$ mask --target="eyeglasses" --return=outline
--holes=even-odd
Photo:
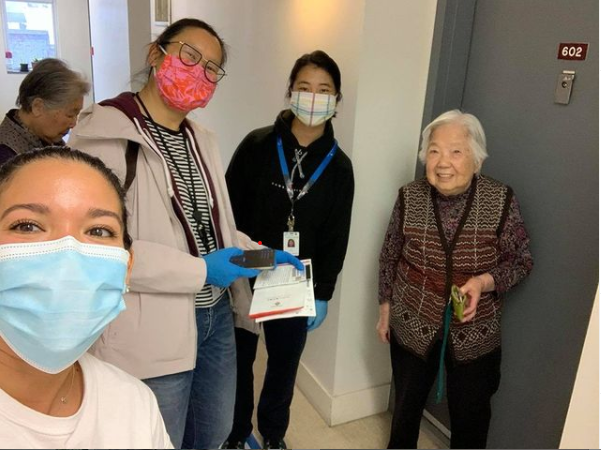
[[[193,47],[188,44],[181,41],[169,41],[164,44],[180,44],[179,57],[183,64],[190,67],[194,66],[204,61],[203,66],[206,78],[213,83],[218,83],[226,74],[224,69],[213,61],[205,59],[201,53]]]

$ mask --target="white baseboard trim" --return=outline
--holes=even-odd
[[[296,382],[297,386],[320,415],[329,426],[333,426],[381,413],[388,410],[390,390],[390,384],[383,385],[349,393],[334,397],[326,390],[305,365],[301,362],[298,372]]]
[[[428,411],[424,410],[423,415],[439,432],[447,438],[450,439],[451,435],[451,433],[449,429],[443,424],[439,421],[431,414]]]
[[[296,385],[319,414],[330,427],[331,425],[330,419],[331,417],[331,404],[332,402],[330,394],[326,390],[306,367],[302,361],[301,361],[297,372]]]

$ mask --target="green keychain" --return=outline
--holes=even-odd
[[[451,299],[454,311],[456,316],[460,321],[463,320],[463,314],[465,307],[467,296],[461,293],[458,286],[452,284],[451,293]]]

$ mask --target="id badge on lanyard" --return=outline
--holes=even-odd
[[[288,231],[283,233],[283,250],[286,251],[295,256],[299,256],[300,252],[300,233],[293,231]]]
[[[293,184],[284,155],[282,139],[279,135],[277,138],[277,146],[280,164],[286,188],[287,193],[291,203],[291,210],[288,217],[287,224],[288,230],[283,233],[283,250],[287,251],[297,257],[300,253],[300,233],[294,230],[295,223],[294,208],[295,203],[307,194],[313,185],[321,175],[334,156],[338,146],[336,141],[331,149],[310,178],[296,198],[294,196]]]

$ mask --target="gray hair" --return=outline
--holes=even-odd
[[[50,58],[46,58],[36,63],[34,68],[24,79],[19,88],[19,93],[15,104],[20,107],[26,112],[31,112],[33,103],[36,98],[40,98],[47,109],[59,109],[66,106],[87,94],[90,90],[90,83],[85,80],[83,76],[69,68],[66,63],[58,59]]]
[[[450,124],[458,124],[463,126],[467,134],[468,142],[478,173],[480,172],[483,162],[488,156],[486,145],[486,137],[482,126],[479,120],[473,115],[468,113],[464,113],[456,109],[443,113],[426,126],[422,133],[422,144],[418,155],[421,162],[425,165],[426,159],[426,153],[429,146],[431,137],[434,131],[440,126]]]

